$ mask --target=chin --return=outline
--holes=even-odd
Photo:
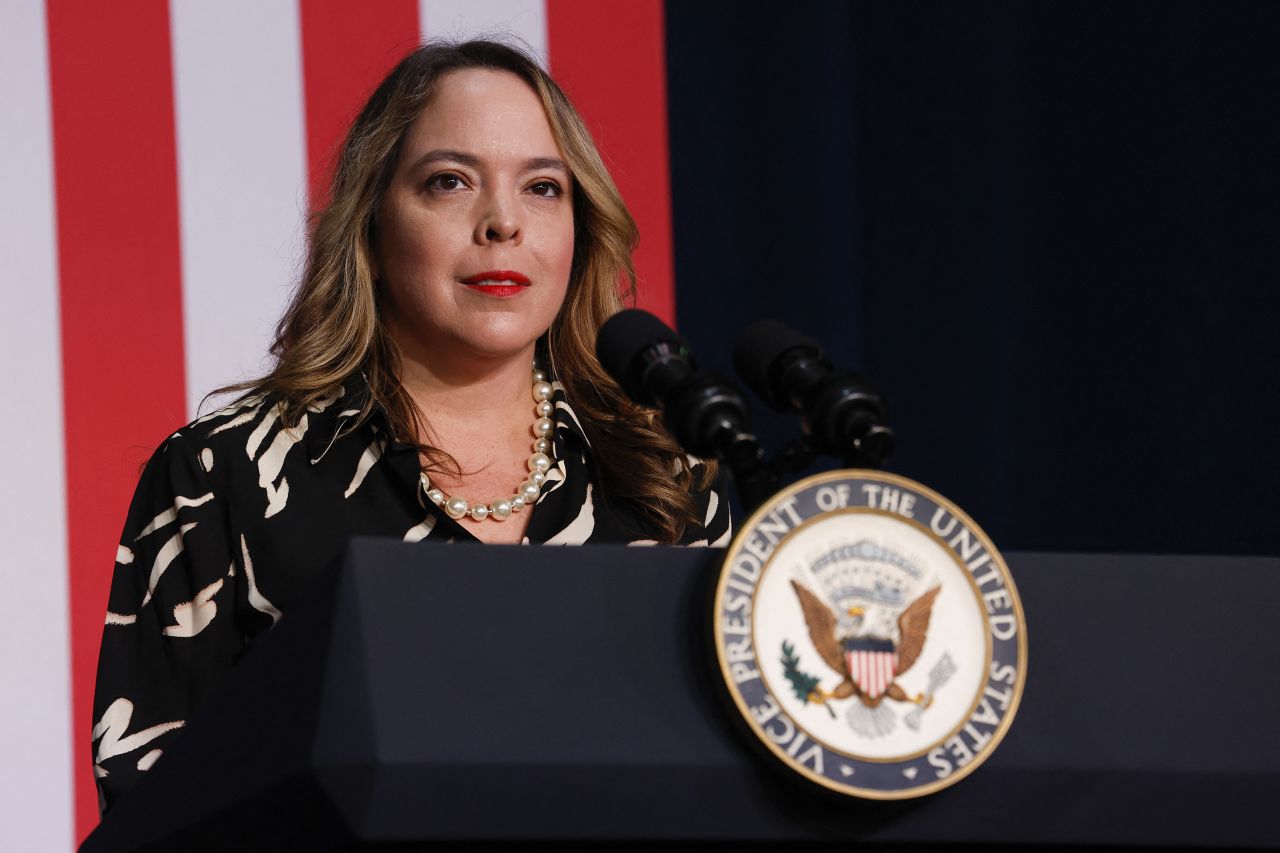
[[[394,319],[391,334],[402,341],[405,350],[417,353],[418,358],[431,359],[434,354],[487,360],[514,357],[530,351],[537,339],[546,332],[554,318],[543,311],[493,311],[483,312],[441,311],[433,317],[429,311],[417,312],[417,317],[400,315]]]
[[[530,350],[546,329],[535,327],[512,328],[508,327],[469,329],[457,336],[457,345],[479,357],[486,358],[514,357]]]

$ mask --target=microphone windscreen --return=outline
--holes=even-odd
[[[636,396],[634,385],[637,378],[637,357],[646,349],[656,344],[667,343],[687,352],[688,346],[678,334],[654,315],[639,309],[626,309],[614,315],[603,324],[597,337],[596,348],[597,357],[604,368],[630,395]]]
[[[747,386],[770,405],[776,408],[783,405],[781,389],[775,388],[777,378],[775,369],[781,356],[793,349],[802,348],[809,350],[814,357],[822,357],[822,348],[818,343],[779,321],[766,319],[753,323],[742,330],[735,339],[733,357],[735,371]]]

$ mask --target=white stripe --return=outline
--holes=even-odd
[[[190,638],[201,632],[217,615],[217,606],[213,599],[223,586],[224,578],[219,579],[201,590],[193,600],[179,604],[174,608],[173,613],[176,624],[164,627],[163,634],[167,636]]]
[[[185,544],[182,537],[189,530],[195,527],[196,523],[180,526],[179,532],[173,534],[158,551],[154,560],[148,583],[148,588],[140,607],[145,607],[154,594],[159,580],[172,562],[184,551]]]
[[[419,0],[420,22],[421,33],[424,39],[434,38],[457,39],[487,37],[502,41],[515,41],[530,49],[543,67],[548,65],[546,14],[544,0]]]
[[[403,537],[403,542],[414,543],[419,542],[427,537],[433,529],[436,522],[434,516],[429,515],[421,522],[408,530]]]
[[[282,313],[304,252],[307,201],[306,156],[297,4],[280,2],[173,0],[171,12],[182,261],[186,376],[189,415],[195,416],[202,397],[217,386],[262,373],[269,364],[266,354],[274,325]]]
[[[70,850],[73,846],[72,728],[62,393],[50,104],[44,4],[41,0],[11,0],[5,4],[0,29],[0,183],[5,197],[0,204],[0,263],[6,307],[0,310],[0,362],[6,366],[5,396],[17,405],[0,418],[0,468],[8,485],[0,490],[0,535],[5,547],[0,573],[0,683],[6,685],[0,709],[0,732],[4,732],[4,771],[0,785],[0,850]]]
[[[158,749],[153,749],[141,758],[136,765],[137,769],[141,771],[148,771],[155,762],[162,754],[164,750]]]
[[[594,508],[591,483],[587,483],[584,501],[579,513],[572,522],[545,542],[546,545],[573,545],[585,543],[594,531]]]
[[[252,607],[260,612],[270,615],[273,620],[273,624],[281,618],[281,612],[267,599],[262,594],[258,588],[252,562],[248,550],[245,536],[241,534],[241,542],[242,554],[246,580],[248,587],[248,600]]]
[[[264,517],[270,518],[285,508],[289,491],[287,478],[279,476],[288,452],[303,439],[308,428],[308,416],[303,414],[296,428],[285,428],[277,432],[268,449],[258,458],[259,484],[267,493],[268,504]],[[276,484],[277,477],[280,477],[280,483]]]
[[[135,538],[135,542],[177,520],[178,511],[184,508],[201,506],[214,498],[213,492],[209,492],[199,498],[187,498],[183,496],[176,496],[172,507],[158,514]],[[131,563],[133,558],[132,552],[124,546],[118,546],[117,562]],[[121,560],[122,551],[128,551],[128,560]]]
[[[344,493],[344,498],[350,498],[360,486],[370,470],[379,460],[383,452],[382,439],[375,437],[362,454],[358,461],[356,470],[349,485]]]
[[[126,735],[131,725],[134,706],[128,698],[120,697],[113,701],[93,728],[92,735],[94,740],[100,739],[95,758],[95,763],[135,750],[167,732],[184,726],[184,721],[180,720],[163,723]]]
[[[718,495],[715,490],[710,490],[708,497],[708,504],[703,526],[705,528],[710,525],[715,516],[719,501]]]

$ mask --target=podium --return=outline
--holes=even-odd
[[[1280,645],[1273,636],[1280,599],[1280,559],[1010,553],[1006,556],[1023,601],[1029,629],[1029,671],[1022,706],[1004,743],[977,772],[953,787],[917,800],[877,803],[840,797],[799,778],[763,754],[725,699],[710,640],[710,602],[721,551],[703,549],[430,545],[356,539],[308,607],[297,608],[260,639],[137,788],[119,802],[82,850],[369,850],[409,842],[561,843],[580,848],[642,842],[690,847],[869,843],[1138,845],[1259,847],[1280,845]]]

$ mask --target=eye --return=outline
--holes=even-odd
[[[563,191],[561,187],[557,182],[549,180],[543,180],[535,183],[530,186],[529,191],[536,195],[547,198],[555,198],[563,195]]]
[[[465,188],[466,184],[462,177],[454,173],[444,172],[433,176],[427,181],[426,186],[430,189],[451,192]]]

